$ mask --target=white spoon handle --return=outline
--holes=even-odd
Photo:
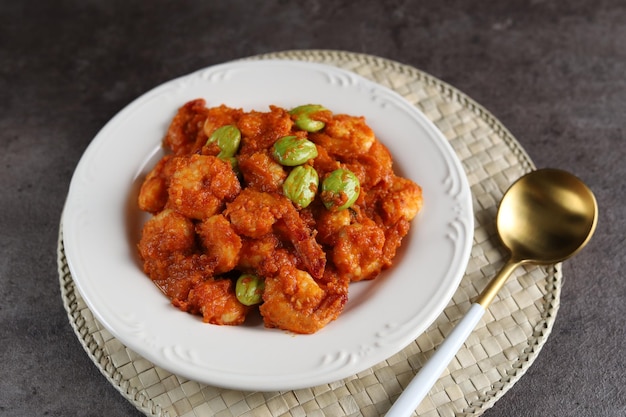
[[[417,407],[430,390],[464,343],[486,311],[482,305],[474,303],[470,309],[462,319],[457,324],[451,332],[406,388],[387,413],[385,417],[405,417],[410,415]]]

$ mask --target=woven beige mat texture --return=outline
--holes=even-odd
[[[495,217],[499,200],[514,180],[534,168],[533,163],[510,132],[484,108],[456,89],[415,68],[374,56],[336,51],[314,50],[310,51],[290,51],[258,56],[252,59],[291,59],[329,64],[351,71],[398,92],[424,113],[447,137],[462,163],[472,191],[475,219],[473,248],[464,278],[445,310],[423,334],[403,350],[379,364],[347,379],[307,389],[281,392],[242,392],[209,386],[185,379],[161,369],[129,349],[116,339],[95,319],[76,289],[65,258],[62,236],[59,236],[58,261],[61,292],[71,325],[88,355],[112,385],[138,409],[148,416],[191,417],[251,417],[382,416],[437,347],[469,308],[472,301],[503,264],[507,255],[500,246],[495,229]],[[555,266],[518,268],[494,301],[480,323],[414,414],[427,417],[479,416],[511,388],[531,365],[548,337],[557,313],[562,279],[560,264]]]

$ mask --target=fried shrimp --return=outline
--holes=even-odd
[[[238,301],[235,294],[232,281],[225,279],[216,280],[210,279],[200,283],[190,290],[187,301],[176,300],[175,305],[184,311],[194,314],[202,315],[204,322],[220,325],[237,325],[243,323],[249,309]]]
[[[347,300],[347,281],[344,280],[343,284],[325,285],[315,280],[305,271],[299,270],[292,266],[284,266],[276,276],[266,279],[263,300],[260,310],[267,327],[276,327],[299,333],[311,334],[317,331],[336,318],[341,312]]]
[[[205,272],[210,269],[209,265],[204,263],[204,258],[194,255],[195,245],[195,235],[193,222],[184,216],[172,210],[164,210],[146,222],[143,229],[141,239],[138,245],[139,252],[144,262],[144,270],[161,290],[169,297],[173,299],[186,298],[188,293],[193,286],[202,280]]]
[[[230,201],[240,192],[241,188],[239,181],[230,164],[216,157],[193,154],[188,157],[181,157],[170,179],[167,207],[173,209],[189,218],[201,220],[214,215],[224,207],[226,201]]]
[[[345,115],[336,115],[328,121],[324,130],[319,133],[314,133],[310,135],[310,139],[317,144],[327,150],[329,154],[343,158],[352,158],[358,155],[367,153],[376,140],[374,133],[370,127],[366,124],[364,118]]]
[[[238,121],[237,126],[241,132],[242,136],[242,154],[249,154],[269,148],[277,139],[291,134],[293,123],[288,112],[281,108],[274,106],[270,106],[270,112],[262,112],[254,111],[244,114]]]
[[[202,143],[206,141],[203,127],[209,111],[205,105],[205,100],[201,99],[197,99],[189,102],[179,109],[168,129],[164,141],[164,145],[172,151],[176,155],[182,155],[194,152],[201,147]]]
[[[293,246],[300,262],[311,275],[318,278],[322,276],[326,261],[325,253],[315,239],[314,234],[300,216],[293,204],[284,196],[277,194],[259,192],[251,189],[244,189],[232,203],[228,204],[225,214],[230,220],[236,232],[244,236],[252,238],[260,238],[272,232],[276,232]]]
[[[243,178],[247,187],[256,189],[260,191],[269,192],[279,192],[287,176],[287,173],[283,166],[276,162],[266,152],[257,152],[247,156],[241,156],[239,160],[239,167],[243,175]]]
[[[421,188],[411,181],[407,179],[399,177],[395,177],[390,186],[385,197],[381,203],[381,211],[385,224],[389,225],[394,224],[401,220],[411,221],[422,208],[422,193]]]
[[[167,276],[166,270],[171,256],[178,254],[190,254],[193,250],[195,243],[195,237],[194,226],[191,220],[180,214],[172,210],[164,210],[146,222],[142,231],[142,236],[138,246],[140,254],[144,261],[144,269],[153,279],[163,278]]]
[[[339,271],[344,274],[352,281],[358,281],[371,279],[377,276],[385,265],[382,258],[385,239],[384,231],[373,223],[367,224],[356,223],[351,225],[341,228],[337,238],[333,253],[333,260]]]
[[[239,249],[241,245],[238,236],[233,233],[229,223],[220,215],[214,216],[201,223],[196,227],[205,244],[211,246],[207,254],[197,253],[194,225],[190,219],[170,209],[166,209],[150,219],[144,226],[142,237],[138,245],[140,254],[144,260],[144,270],[161,290],[172,299],[173,304],[182,310],[195,314],[201,314],[204,321],[215,324],[239,324],[243,322],[248,309],[238,302],[230,280],[216,280],[212,278],[216,272],[232,269],[236,262]]]
[[[220,274],[225,273],[231,270],[237,265],[239,258],[239,254],[242,247],[242,241],[239,235],[236,234],[230,223],[223,215],[219,214],[210,217],[197,224],[196,231],[207,256],[213,260],[214,264],[214,274]]]
[[[152,213],[157,213],[163,209],[168,199],[168,191],[169,179],[174,171],[176,166],[177,158],[170,155],[166,155],[159,161],[153,169],[149,172],[141,186],[138,198],[138,205],[141,210]]]
[[[351,282],[374,279],[391,266],[412,221],[422,208],[422,193],[419,185],[394,173],[392,156],[362,117],[334,113],[320,105],[308,104],[288,110],[270,105],[268,111],[244,111],[223,105],[207,108],[202,98],[184,104],[172,120],[163,140],[165,155],[146,176],[140,188],[137,202],[140,209],[153,215],[144,225],[138,246],[144,271],[175,307],[217,325],[239,325],[252,310],[261,315],[265,326],[305,334],[317,332],[340,315],[348,299],[348,288]]]

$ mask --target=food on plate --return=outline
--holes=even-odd
[[[138,197],[139,208],[154,215],[144,224],[138,247],[145,272],[177,308],[201,316],[205,322],[221,325],[242,324],[251,310],[258,310],[266,327],[282,329],[297,333],[314,333],[339,316],[348,300],[348,287],[351,282],[374,279],[384,270],[390,267],[412,220],[421,209],[423,201],[419,185],[394,173],[392,157],[362,117],[335,113],[319,104],[307,104],[290,110],[270,105],[268,111],[247,111],[226,106],[207,107],[204,99],[197,99],[184,104],[172,119],[163,141],[165,153],[144,179]]]

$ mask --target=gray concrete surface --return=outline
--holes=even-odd
[[[624,270],[626,147],[626,3],[620,0],[527,1],[449,0],[310,1],[306,2],[230,0],[226,1],[27,1],[0,1],[0,416],[137,416],[141,414],[112,387],[89,360],[72,331],[61,302],[56,266],[56,247],[59,219],[71,176],[82,153],[99,129],[127,103],[158,84],[207,66],[260,53],[296,49],[336,49],[372,54],[415,66],[455,86],[486,107],[511,130],[538,166],[567,169],[585,180],[596,194],[601,212],[597,232],[587,249],[565,265],[561,307],[551,336],[532,368],[485,416],[626,416],[625,280]]]

